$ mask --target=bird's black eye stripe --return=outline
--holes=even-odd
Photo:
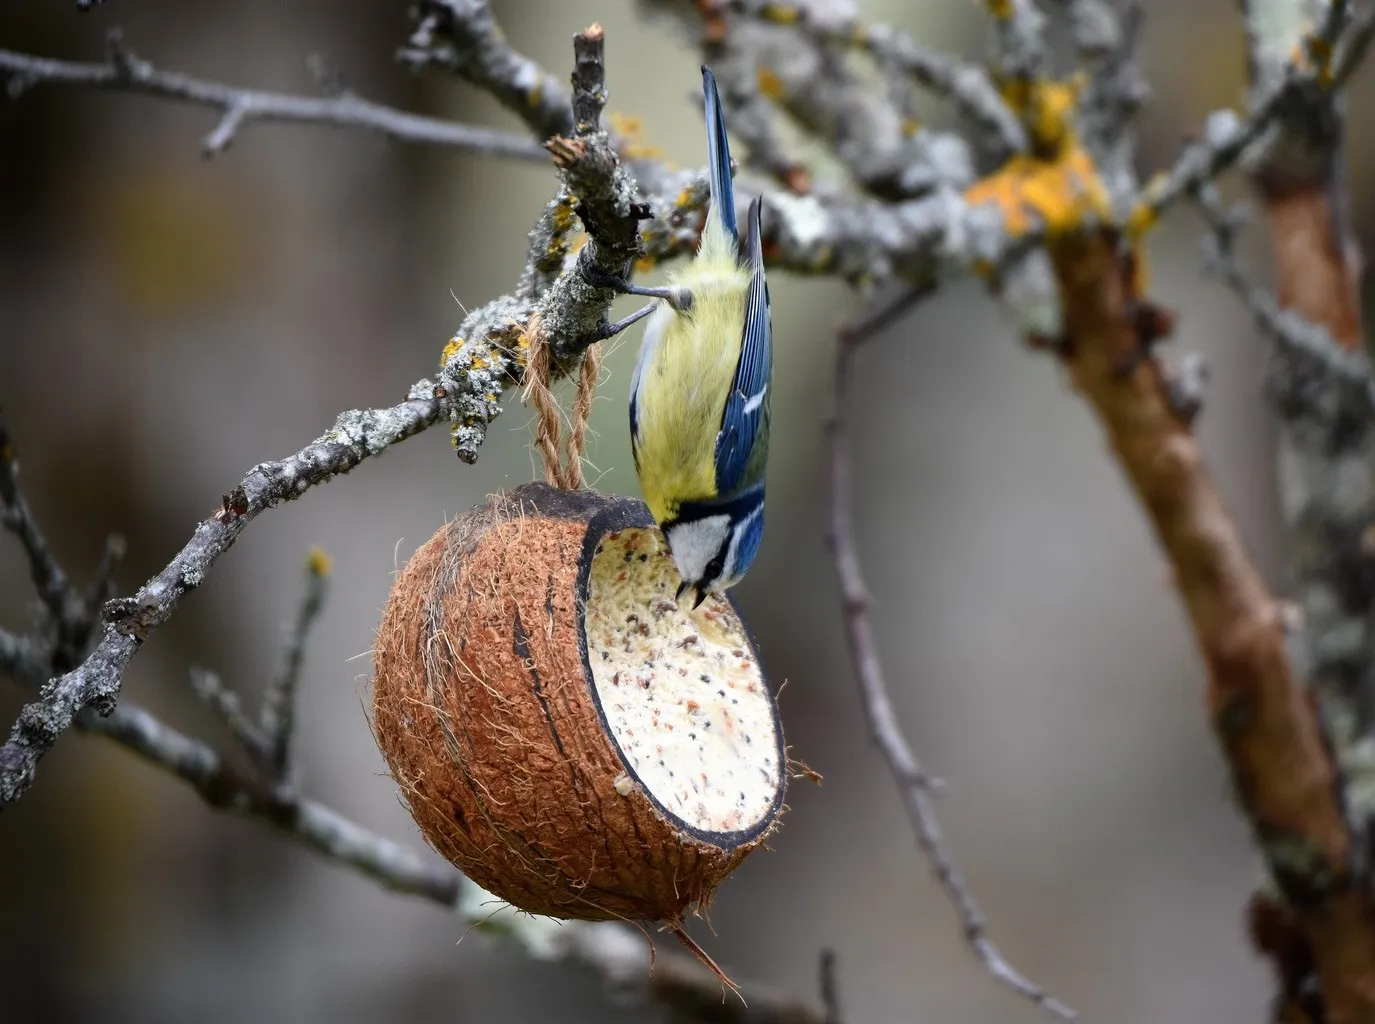
[[[709,561],[704,569],[702,577],[699,583],[699,589],[704,590],[721,576],[733,532],[728,531],[715,556]]]

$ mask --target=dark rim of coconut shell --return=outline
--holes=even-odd
[[[732,849],[749,844],[772,828],[782,807],[787,787],[787,761],[781,719],[776,697],[770,686],[754,638],[729,593],[725,597],[743,632],[752,660],[758,668],[769,707],[776,743],[778,785],[771,804],[758,823],[745,830],[718,832],[694,827],[665,807],[641,779],[626,757],[614,735],[599,696],[589,656],[584,613],[589,595],[591,569],[597,546],[607,534],[624,529],[655,529],[655,524],[646,505],[640,500],[596,495],[598,500],[587,504],[601,507],[589,520],[578,564],[577,585],[577,626],[579,650],[585,678],[603,730],[615,749],[623,768],[660,814],[689,836],[722,849]],[[555,508],[546,509],[541,502],[540,512],[558,515]],[[569,492],[557,492],[566,500]]]

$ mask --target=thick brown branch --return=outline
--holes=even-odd
[[[1190,431],[1171,409],[1156,369],[1147,360],[1128,375],[1119,369],[1140,343],[1128,310],[1124,269],[1112,236],[1097,233],[1053,240],[1049,249],[1060,281],[1068,341],[1067,362],[1072,381],[1096,413],[1171,562],[1208,674],[1207,707],[1240,799],[1273,877],[1291,904],[1312,947],[1331,1021],[1370,1020],[1375,1013],[1375,921],[1370,898],[1353,874],[1352,843],[1344,819],[1337,771],[1314,709],[1286,654],[1283,615],[1247,552]]]

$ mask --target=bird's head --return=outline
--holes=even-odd
[[[763,524],[763,491],[750,496],[749,500],[735,503],[707,514],[678,519],[663,526],[663,531],[682,580],[677,595],[679,602],[690,591],[694,593],[693,609],[697,608],[711,591],[722,593],[740,581],[752,565],[762,540]]]
[[[665,537],[682,579],[675,598],[681,603],[685,595],[692,593],[693,599],[691,607],[696,610],[712,590],[723,590],[734,581],[725,575],[732,544],[731,517],[723,513],[671,524],[664,529]]]

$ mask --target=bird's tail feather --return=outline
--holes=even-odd
[[[723,113],[715,79],[710,69],[704,64],[702,70],[705,96],[705,114],[709,163],[710,204],[708,212],[708,232],[713,226],[713,220],[732,245],[738,245],[738,232],[731,172],[731,160]]]

